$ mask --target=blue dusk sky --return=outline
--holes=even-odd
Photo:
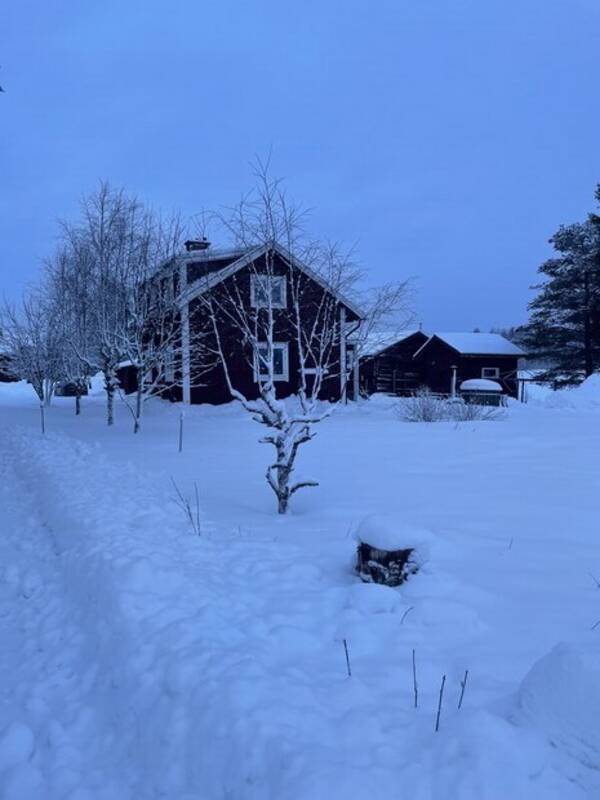
[[[351,245],[373,284],[413,275],[417,282],[416,312],[426,329],[464,330],[523,322],[538,264],[551,252],[546,241],[560,223],[581,219],[593,206],[594,185],[600,180],[600,104],[599,100],[600,4],[597,0],[306,0],[301,4],[275,0],[163,1],[153,0],[2,0],[0,10],[0,189],[0,289],[13,299],[37,276],[41,261],[55,246],[58,218],[75,216],[79,197],[103,179],[125,187],[158,208],[180,209],[185,217],[233,202],[252,184],[250,161],[272,149],[273,173],[286,179],[289,194],[312,210],[311,233]]]

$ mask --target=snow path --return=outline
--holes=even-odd
[[[65,547],[65,519],[61,524],[61,535],[57,536],[50,521],[53,516],[44,505],[45,493],[31,480],[33,475],[26,462],[36,459],[24,439],[3,432],[0,470],[1,550],[0,596],[2,601],[0,671],[1,676],[18,676],[16,680],[2,682],[2,718],[12,720],[0,741],[0,770],[5,770],[2,787],[5,800],[40,797],[113,798],[125,797],[120,788],[123,776],[110,706],[104,706],[102,691],[112,681],[110,662],[104,664],[96,657],[98,648],[97,632],[86,600],[92,596],[93,584],[75,563],[75,552]],[[113,618],[111,637],[118,638],[118,618]]]

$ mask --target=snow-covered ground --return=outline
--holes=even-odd
[[[565,800],[600,797],[600,622],[600,509],[600,387],[592,381],[579,390],[551,394],[532,387],[528,405],[511,404],[502,422],[404,424],[384,397],[338,410],[300,455],[299,471],[321,479],[321,487],[298,493],[288,518],[279,518],[263,476],[270,450],[257,442],[261,431],[234,406],[186,410],[183,454],[177,451],[179,406],[149,403],[141,434],[133,436],[127,410],[121,407],[115,429],[105,428],[101,396],[86,399],[82,417],[73,416],[72,400],[58,398],[46,414],[47,434],[42,438],[32,390],[18,385],[0,385],[0,796],[1,800],[373,800],[397,798],[416,800]],[[387,527],[426,542],[427,560],[421,571],[398,589],[362,584],[353,573],[354,533],[364,517],[384,514]],[[201,535],[196,537],[177,505],[171,478],[190,500],[199,489]],[[446,677],[439,733],[434,730],[441,675]],[[412,649],[417,656],[418,708],[413,705]],[[461,678],[469,670],[462,709],[457,710]],[[347,641],[352,675],[348,677],[343,640]]]

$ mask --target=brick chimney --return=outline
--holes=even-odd
[[[205,236],[200,240],[187,240],[184,244],[185,248],[187,252],[204,251],[210,247],[210,243]]]

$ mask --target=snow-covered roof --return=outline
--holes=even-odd
[[[371,333],[366,337],[362,351],[362,356],[375,356],[392,346],[419,332],[418,328],[409,330],[385,331]]]
[[[491,333],[456,332],[447,332],[443,333],[436,333],[416,352],[415,356],[429,345],[434,338],[441,340],[458,352],[464,355],[504,355],[521,356],[525,353],[512,342],[499,334]]]
[[[341,303],[356,315],[360,319],[364,318],[364,313],[349,299],[329,285],[325,279],[278,244],[272,245],[262,245],[243,251],[231,251],[243,253],[242,255],[224,268],[208,274],[191,284],[185,298],[188,301],[204,293],[250,264],[257,259],[271,248],[278,252],[282,259],[295,268],[305,273],[327,291],[335,295]],[[206,260],[203,255],[199,258],[197,252],[194,261]],[[185,254],[185,258],[189,260],[189,254]],[[227,257],[221,254],[221,258]],[[202,254],[207,251],[200,251]]]
[[[495,381],[481,378],[479,379],[469,379],[462,382],[459,387],[461,391],[471,391],[494,392],[502,392],[502,386]]]

